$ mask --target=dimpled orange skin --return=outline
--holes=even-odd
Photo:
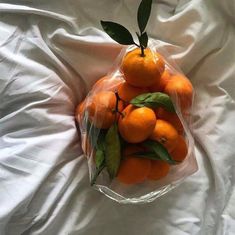
[[[145,140],[150,136],[154,129],[156,121],[156,117],[154,111],[149,108],[145,107],[137,108],[132,105],[128,105],[123,111],[123,113],[124,117],[120,116],[118,123],[119,132],[123,139],[130,143],[139,143]]]
[[[191,83],[184,75],[180,74],[179,74],[171,77],[170,81],[167,84],[164,90],[164,92],[168,94],[169,96],[173,96],[173,98],[176,94],[179,100],[180,104],[180,105],[183,111],[188,109],[190,108],[192,104],[193,94],[193,87]]]
[[[164,177],[168,174],[170,169],[170,165],[167,163],[163,161],[159,160],[152,160],[151,162],[151,166],[150,171],[147,177],[147,179],[152,180],[158,180]]]
[[[123,83],[118,86],[118,94],[121,99],[126,102],[130,102],[132,99],[141,94],[146,93],[149,91],[147,88],[140,88],[132,86],[126,82]]]
[[[175,113],[169,112],[166,110],[162,108],[157,108],[155,112],[157,117],[160,119],[162,119],[169,122],[170,123],[175,127],[179,134],[183,134],[184,131],[183,126],[177,114]]]
[[[155,83],[151,86],[149,88],[151,92],[162,92],[165,88],[168,82],[171,78],[171,76],[168,70],[166,68],[165,70],[160,78],[158,82]]]
[[[124,75],[124,78],[130,85],[138,87],[147,87],[152,85],[157,82],[160,78],[164,70],[165,66],[163,59],[153,54],[149,48],[148,48],[144,50],[145,56],[143,57],[141,56],[141,52],[140,48],[137,48],[127,53],[122,60],[121,69]]]
[[[178,139],[178,135],[179,136],[177,131],[169,122],[159,119],[157,119],[155,127],[150,137],[151,140],[154,140],[159,142],[165,146],[168,151],[169,152],[173,151],[177,144]]]
[[[121,162],[117,176],[118,180],[123,183],[126,184],[134,184],[143,182],[146,179],[151,167],[151,160],[144,158],[136,157],[135,154],[136,153],[143,150],[140,147],[136,146],[132,146],[130,145],[125,148],[123,152],[123,158]]]
[[[188,148],[184,138],[181,136],[178,137],[178,142],[176,147],[171,153],[172,158],[177,161],[183,161],[186,157],[188,152]]]
[[[110,91],[101,91],[92,96],[88,103],[87,108],[89,119],[95,127],[103,129],[108,129],[115,122],[119,115],[115,113],[116,101],[116,97],[114,92]],[[123,109],[123,102],[119,100],[118,106],[118,110],[121,112]]]

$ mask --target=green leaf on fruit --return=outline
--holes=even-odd
[[[156,141],[150,140],[146,140],[148,141],[143,142],[143,146],[147,148],[148,150],[146,153],[142,152],[137,154],[138,156],[143,157],[149,158],[153,160],[161,160],[165,161],[170,164],[175,164],[178,162],[174,160],[168,152],[166,148],[160,143]]]
[[[137,107],[143,107],[156,108],[161,107],[166,109],[167,111],[172,112],[174,113],[175,111],[174,106],[171,99],[167,94],[160,92],[155,92],[153,93],[145,93],[140,95],[136,97],[130,101],[131,104]]]
[[[94,185],[96,181],[97,178],[105,166],[104,155],[104,140],[106,132],[106,131],[95,127],[91,122],[87,121],[86,124],[86,132],[90,143],[93,150],[94,148],[95,152],[94,158],[96,167],[95,168],[95,173],[92,178],[91,183],[91,185]]]
[[[107,169],[108,172],[111,179],[115,177],[117,174],[119,168],[121,157],[121,147],[117,124],[115,123],[114,125],[110,127],[105,137],[105,162]]]
[[[123,26],[117,23],[108,21],[101,21],[101,23],[102,27],[107,34],[114,40],[120,44],[125,45],[130,45],[134,44],[134,41],[132,36],[130,32]]]
[[[102,167],[101,166],[104,162],[105,157],[103,156],[105,156],[103,151],[99,149],[97,151],[96,149],[95,158],[96,167],[98,168]]]
[[[99,168],[105,163],[105,134],[102,132],[100,132],[100,136],[99,134],[97,142],[95,149],[96,149],[95,158],[96,167]]]

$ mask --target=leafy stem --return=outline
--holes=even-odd
[[[138,36],[139,44],[140,45],[137,44],[138,47],[140,47],[141,51],[141,56],[144,57],[145,56],[144,51],[145,48],[142,42],[143,41],[142,38],[143,37],[142,34],[140,36],[136,31],[137,38]]]
[[[144,48],[141,44],[140,46],[141,50],[141,56],[144,57],[145,56],[144,52]]]
[[[139,39],[139,44],[136,43],[133,38],[130,32],[123,26],[117,23],[112,22],[108,21],[101,21],[101,23],[102,27],[107,34],[114,40],[120,44],[125,45],[135,45],[141,49],[141,56],[143,57],[145,56],[144,51],[145,48],[147,48],[148,42],[148,37],[146,32],[145,31],[150,15],[151,12],[152,0],[142,0],[139,6],[137,14],[137,20],[140,33],[138,34],[137,32],[138,41]]]

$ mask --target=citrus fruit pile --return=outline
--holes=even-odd
[[[135,48],[132,47],[123,57],[118,70],[118,74],[103,77],[94,84],[89,94],[77,107],[75,116],[84,134],[82,139],[84,152],[95,166],[95,170],[92,176],[91,184],[94,184],[98,176],[103,170],[107,170],[111,180],[115,178],[120,182],[129,185],[141,183],[148,180],[153,181],[159,180],[168,175],[172,165],[180,164],[186,157],[188,153],[188,144],[185,137],[184,128],[181,121],[184,116],[188,115],[192,103],[193,95],[193,87],[189,80],[182,74],[173,69],[162,55],[153,48],[148,47],[148,39],[147,35],[144,31],[148,18],[145,14],[150,14],[151,6],[151,1],[146,1],[142,0],[138,10],[138,20],[140,31],[137,35],[139,39],[139,46],[134,42],[130,33],[121,25],[111,22],[101,22],[104,29],[112,38],[122,44],[128,45],[135,44]],[[180,119],[177,113],[182,114]]]
[[[191,105],[193,90],[192,86],[188,79],[181,74],[172,74],[165,64],[164,58],[155,56],[154,60],[162,60],[149,68],[147,60],[151,60],[151,54],[141,57],[139,49],[135,49],[125,55],[121,63],[122,80],[108,77],[108,76],[99,79],[93,86],[91,94],[77,107],[76,116],[79,122],[84,118],[89,124],[87,134],[94,135],[95,141],[88,137],[85,141],[85,153],[92,156],[97,165],[97,169],[105,165],[109,173],[111,178],[117,177],[120,182],[127,184],[131,184],[140,183],[146,180],[158,180],[166,176],[169,172],[172,164],[179,164],[184,160],[187,155],[188,151],[187,143],[184,136],[184,129],[180,119],[175,111],[171,98],[171,94],[176,94],[179,100],[180,108],[183,114]],[[144,65],[141,69],[142,75],[147,83],[139,82],[139,77],[138,67]],[[154,76],[148,76],[154,68],[156,72]],[[133,53],[135,57],[129,57]]]

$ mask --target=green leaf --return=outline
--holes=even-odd
[[[95,160],[96,168],[94,176],[93,176],[90,185],[91,183],[91,186],[95,184],[97,178],[105,166],[105,140],[106,130],[101,129],[97,128],[88,121],[87,121],[86,125],[87,133],[88,134],[91,145],[95,150]]]
[[[106,164],[102,164],[98,169],[97,167],[94,175],[92,178],[91,182],[90,183],[92,187],[95,183],[97,179],[97,178],[103,169],[104,169],[105,165]]]
[[[96,145],[96,149],[98,149],[104,151],[105,149],[105,141],[106,131],[102,130],[101,130],[98,136],[97,142]]]
[[[135,44],[132,36],[130,32],[123,26],[117,23],[112,22],[108,21],[101,21],[101,24],[105,32],[114,40],[120,44],[127,45]]]
[[[100,168],[103,163],[104,165],[105,159],[105,134],[102,132],[100,132],[100,136],[99,134],[98,139],[96,144],[96,148],[95,159],[96,167],[99,168]]]
[[[104,169],[105,165],[105,155],[104,148],[105,144],[104,137],[103,133],[101,132],[102,133],[99,137],[96,146],[95,159],[96,169],[95,173],[91,181],[91,185],[95,184],[97,178],[103,169]]]
[[[97,149],[95,155],[95,159],[96,167],[99,168],[104,164],[105,156],[104,151],[103,151],[99,149]]]
[[[140,95],[136,97],[130,101],[131,104],[137,107],[146,107],[153,108],[162,107],[166,109],[167,111],[171,112],[175,112],[174,106],[172,102],[170,97],[166,94],[161,92],[155,92],[153,93],[145,93]]]
[[[117,174],[119,168],[121,157],[121,149],[120,140],[118,132],[117,124],[115,123],[114,125],[110,127],[106,135],[105,140],[105,161],[108,172],[111,179],[115,177]]]
[[[152,0],[142,0],[139,6],[138,11],[137,19],[138,21],[138,25],[141,33],[142,35],[142,31],[143,33],[145,29],[150,16],[151,8],[152,4]]]
[[[147,147],[151,153],[155,153],[156,157],[155,160],[162,160],[168,162],[170,164],[175,164],[178,162],[174,160],[168,152],[166,148],[160,143],[156,141],[148,140],[143,143],[143,146]],[[150,156],[153,157],[155,156],[153,155]],[[150,158],[152,159],[154,158]],[[147,155],[146,156],[147,158]]]
[[[106,132],[106,130],[101,129],[97,128],[91,123],[88,121],[87,120],[86,126],[86,130],[91,144],[92,148],[97,148],[97,145],[101,145],[102,142],[104,146],[104,140]]]
[[[144,33],[140,36],[140,41],[141,45],[145,48],[147,48],[148,42],[148,36],[146,32]]]

